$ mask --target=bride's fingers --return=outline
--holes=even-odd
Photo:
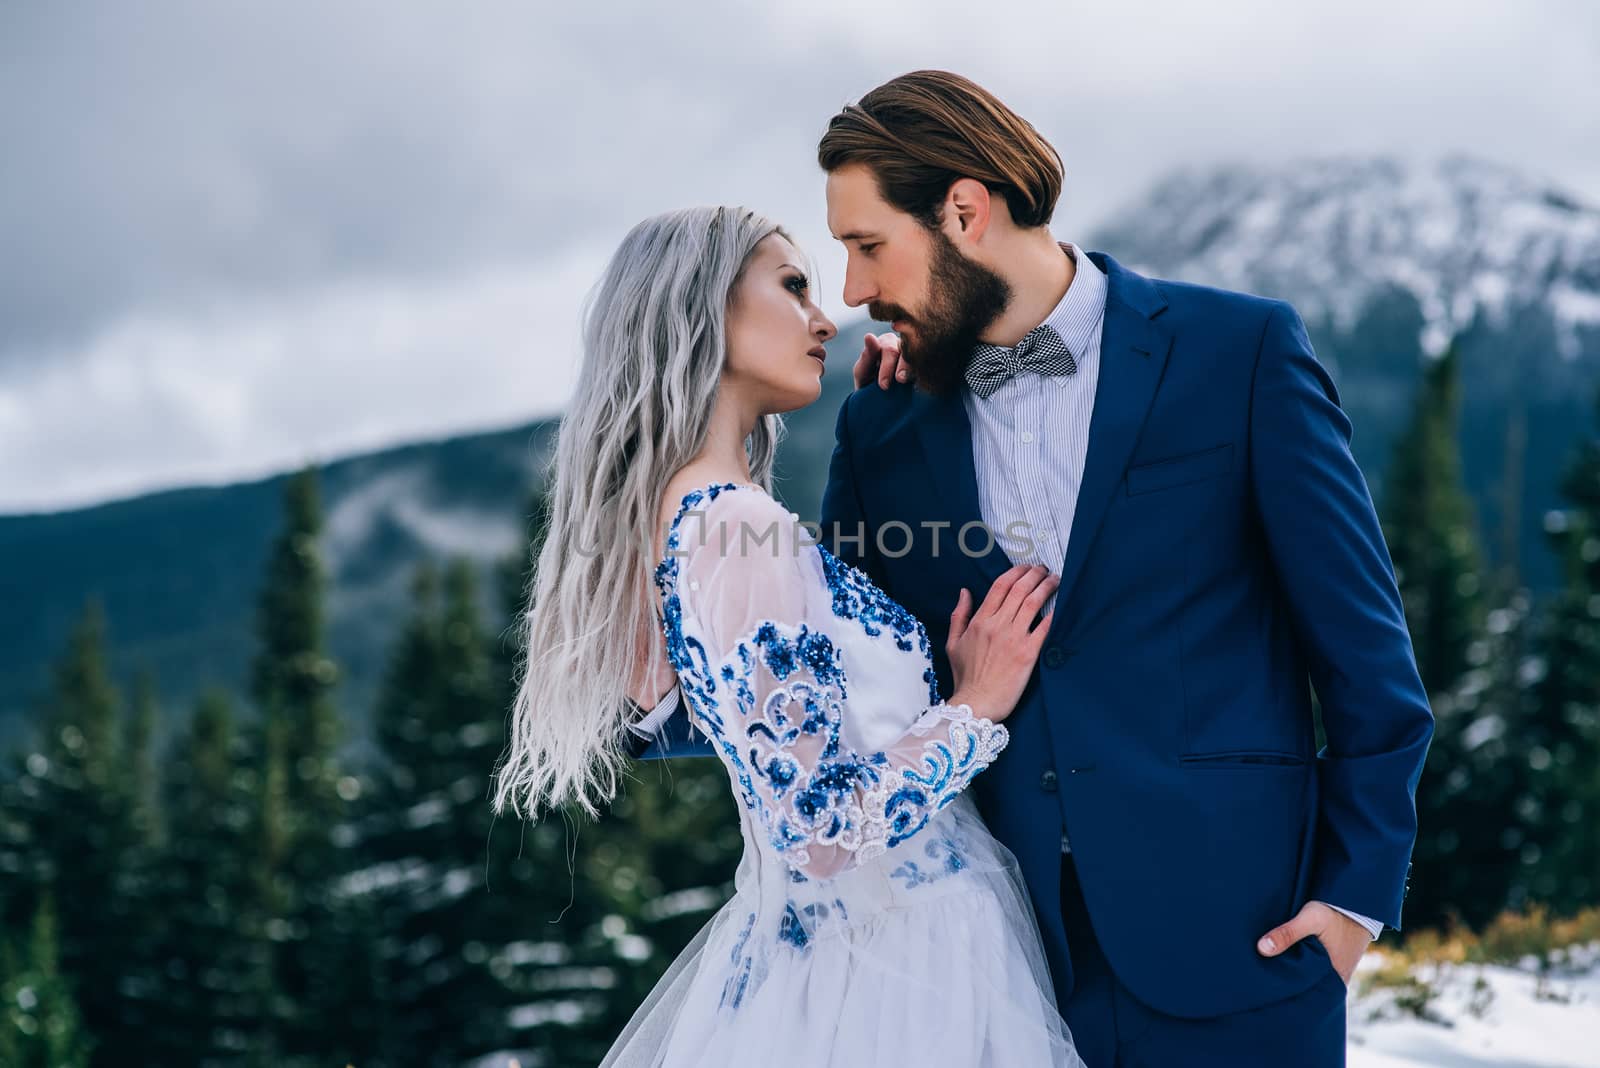
[[[910,381],[911,376],[911,370],[903,354],[903,342],[898,334],[887,334],[884,339],[885,343],[886,361],[892,364],[891,371],[894,379],[902,383]]]
[[[1023,565],[1014,565],[993,582],[976,614],[986,616],[1002,616],[1002,607],[1015,583],[1031,569]]]
[[[970,603],[968,591],[964,586],[960,591],[955,609],[952,612],[947,646],[956,643],[965,632],[970,616]]]
[[[1050,573],[1028,595],[1024,601],[1020,615],[1031,622],[1037,615],[1043,605],[1060,586],[1060,578],[1059,574]]]
[[[852,370],[855,385],[858,388],[870,381],[877,366],[880,358],[881,348],[876,337],[870,333],[865,336],[862,351]]]
[[[1026,570],[1017,580],[1010,590],[998,613],[1006,621],[1013,621],[1020,615],[1027,598],[1050,573],[1043,565],[1034,565]],[[1033,613],[1029,613],[1030,622]]]
[[[879,369],[879,383],[882,388],[888,389],[897,376],[903,382],[905,378],[901,362],[901,347],[899,337],[891,333],[886,333],[878,339],[881,352],[881,361]]]
[[[1045,637],[1050,631],[1050,620],[1056,613],[1056,607],[1052,603],[1049,610],[1035,625],[1034,618],[1044,603],[1054,596],[1061,585],[1061,576],[1050,576],[1037,586],[1045,595],[1035,607],[1031,597],[1026,611],[1022,612],[1022,626],[1029,634],[1030,638],[1036,638],[1034,652],[1038,652],[1038,647],[1045,643]]]
[[[1033,654],[1037,655],[1050,631],[1054,612],[1054,605],[1051,610],[1043,616],[1033,631],[1029,633]]]

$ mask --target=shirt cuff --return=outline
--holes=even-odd
[[[628,729],[644,738],[654,738],[676,709],[680,698],[680,686],[674,685],[644,718],[636,722],[629,722]]]
[[[1368,932],[1370,937],[1375,940],[1380,936],[1384,926],[1382,922],[1323,901],[1329,907],[1353,920],[1365,928]]]

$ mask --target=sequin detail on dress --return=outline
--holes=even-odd
[[[664,604],[663,621],[668,657],[678,674],[685,699],[729,769],[744,807],[757,815],[772,847],[791,867],[814,877],[812,849],[832,846],[852,854],[849,866],[863,863],[913,836],[999,754],[1009,739],[1004,726],[975,715],[968,705],[952,706],[939,701],[928,637],[921,623],[862,574],[819,546],[807,546],[819,554],[834,617],[855,622],[872,639],[887,634],[900,651],[922,656],[931,707],[911,725],[908,736],[922,741],[897,760],[882,752],[858,753],[843,743],[840,732],[850,689],[841,650],[830,635],[805,622],[757,621],[727,649],[710,652],[685,621],[678,589],[682,518],[704,499],[709,503],[740,485],[726,482],[686,493],[668,532],[665,555],[653,575]]]

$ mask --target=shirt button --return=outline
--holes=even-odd
[[[1024,431],[1021,436],[1021,440],[1025,443],[1033,443],[1035,435],[1029,431]]]
[[[697,591],[700,585],[698,581],[692,581],[688,584],[691,591]]]

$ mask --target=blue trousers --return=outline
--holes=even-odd
[[[1074,980],[1064,1011],[1077,1051],[1091,1068],[1344,1068],[1346,1033],[1346,986],[1331,966],[1326,977],[1300,994],[1260,1007],[1215,1018],[1187,1019],[1164,1015],[1138,1000],[1114,975],[1091,928],[1071,854],[1063,855],[1062,904]]]

